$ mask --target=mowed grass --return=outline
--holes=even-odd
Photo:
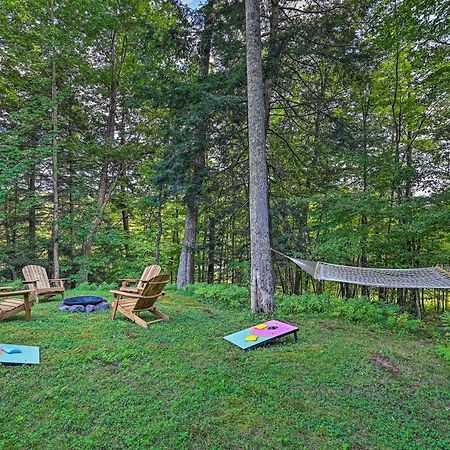
[[[143,329],[121,317],[111,322],[108,311],[89,315],[58,312],[59,301],[42,302],[33,309],[33,322],[26,322],[22,315],[0,324],[0,342],[41,346],[41,362],[40,366],[0,367],[0,449],[22,449],[270,449],[274,448],[339,449],[450,449],[450,397],[449,366],[433,354],[433,343],[417,337],[392,334],[338,321],[300,317],[276,317],[299,324],[301,341],[295,345],[290,336],[277,344],[245,352],[223,340],[223,336],[260,321],[247,312],[238,313],[204,304],[194,298],[171,292],[162,299],[159,307],[173,319]],[[94,293],[112,300],[105,289]]]

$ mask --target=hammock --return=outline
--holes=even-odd
[[[367,286],[394,288],[425,288],[450,289],[450,273],[438,267],[411,269],[389,269],[367,268],[349,266],[310,261],[291,257],[277,251],[273,250],[276,253],[292,261],[315,279],[319,280],[341,282]]]

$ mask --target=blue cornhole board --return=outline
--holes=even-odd
[[[297,342],[297,333],[300,329],[298,327],[293,325],[276,320],[271,320],[259,325],[233,333],[224,337],[224,339],[237,346],[243,349],[255,348],[269,342],[273,342],[279,338],[292,334],[294,335],[295,342]],[[246,338],[251,335],[257,337],[257,339],[253,341],[246,341]],[[263,329],[258,329],[257,327],[263,325],[266,327]]]
[[[0,352],[0,363],[5,364],[40,364],[40,352],[39,347],[17,345],[11,344],[4,344],[0,343],[0,349],[20,349],[21,353],[13,353],[9,354],[5,352]]]
[[[245,329],[223,337],[224,339],[237,346],[242,349],[246,349],[258,346],[267,341],[273,340],[269,337],[258,337],[258,341],[244,341],[248,336],[253,334],[250,329]]]

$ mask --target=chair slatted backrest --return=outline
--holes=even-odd
[[[137,288],[139,291],[144,289],[148,281],[160,274],[162,268],[158,265],[152,265],[145,268],[141,277],[137,285]]]
[[[136,303],[134,310],[143,310],[151,308],[161,294],[164,288],[170,280],[169,276],[164,274],[160,274],[151,279],[147,284],[144,289],[142,295],[148,298],[139,299]]]
[[[22,270],[25,280],[37,280],[37,289],[43,289],[50,288],[50,284],[45,268],[37,265],[27,265]],[[29,289],[34,289],[34,284],[28,284]]]

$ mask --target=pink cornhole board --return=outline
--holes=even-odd
[[[295,341],[297,342],[297,337],[298,327],[276,320],[270,320],[272,321],[262,322],[268,326],[264,329],[258,329],[253,327],[239,331],[230,335],[224,337],[224,339],[241,348],[244,349],[254,348],[263,344],[271,342],[277,338],[291,334],[294,334]],[[255,335],[259,338],[255,341],[245,341],[246,337],[250,335]]]

